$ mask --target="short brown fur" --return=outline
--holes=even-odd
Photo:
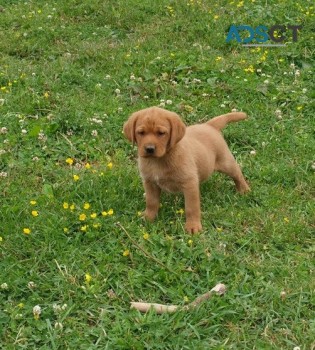
[[[216,117],[205,123],[186,127],[177,114],[157,107],[152,107],[133,113],[124,125],[124,134],[130,141],[138,146],[138,165],[144,185],[146,197],[146,208],[144,214],[145,218],[151,221],[155,219],[159,209],[161,190],[172,192],[183,192],[185,198],[186,230],[191,233],[202,231],[201,218],[199,183],[204,181],[215,171],[223,172],[232,177],[236,185],[237,190],[241,193],[249,192],[249,187],[240,169],[228,147],[220,131],[228,123],[246,119],[246,114],[241,112],[235,112]]]

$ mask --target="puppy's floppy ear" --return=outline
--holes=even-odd
[[[185,134],[186,128],[185,124],[183,122],[179,116],[175,113],[171,113],[171,114],[168,118],[169,121],[171,125],[171,130],[169,143],[169,147],[171,148],[183,138]]]
[[[136,123],[138,118],[138,114],[134,112],[124,124],[123,129],[124,134],[127,139],[134,144],[136,143],[135,130]]]

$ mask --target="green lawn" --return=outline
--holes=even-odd
[[[284,1],[129,0],[76,0],[34,1],[2,0],[0,7],[0,320],[0,349],[76,349],[190,349],[245,349],[306,350],[315,349],[314,284],[314,211],[315,130],[314,41],[315,6],[312,0]],[[251,194],[239,196],[229,178],[216,173],[201,188],[204,232],[193,236],[184,232],[183,199],[181,195],[163,195],[160,215],[154,224],[145,223],[139,214],[144,208],[143,190],[136,164],[136,150],[123,138],[122,125],[132,112],[155,104],[178,113],[188,125],[237,109],[249,114],[248,120],[226,127],[224,135],[252,188]],[[231,25],[302,25],[297,42],[292,42],[291,31],[287,30],[286,46],[248,48],[235,41],[226,44],[226,35]],[[229,288],[224,296],[215,296],[195,310],[158,315],[151,311],[145,315],[130,309],[130,300],[185,305],[220,282]]]

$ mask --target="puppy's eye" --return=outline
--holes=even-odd
[[[167,133],[164,131],[159,131],[157,132],[158,136],[163,136]]]
[[[143,136],[145,135],[145,132],[142,130],[141,130],[137,132],[138,135]]]

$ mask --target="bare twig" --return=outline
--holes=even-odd
[[[219,295],[223,295],[226,291],[226,286],[220,283],[216,285],[216,286],[206,293],[198,297],[192,302],[184,307],[180,307],[179,305],[167,305],[151,303],[141,302],[131,302],[131,308],[135,308],[141,312],[146,312],[151,309],[155,310],[158,314],[167,313],[172,313],[178,310],[185,310],[183,311],[190,310],[196,308],[199,304],[208,299],[212,297],[214,294]]]

